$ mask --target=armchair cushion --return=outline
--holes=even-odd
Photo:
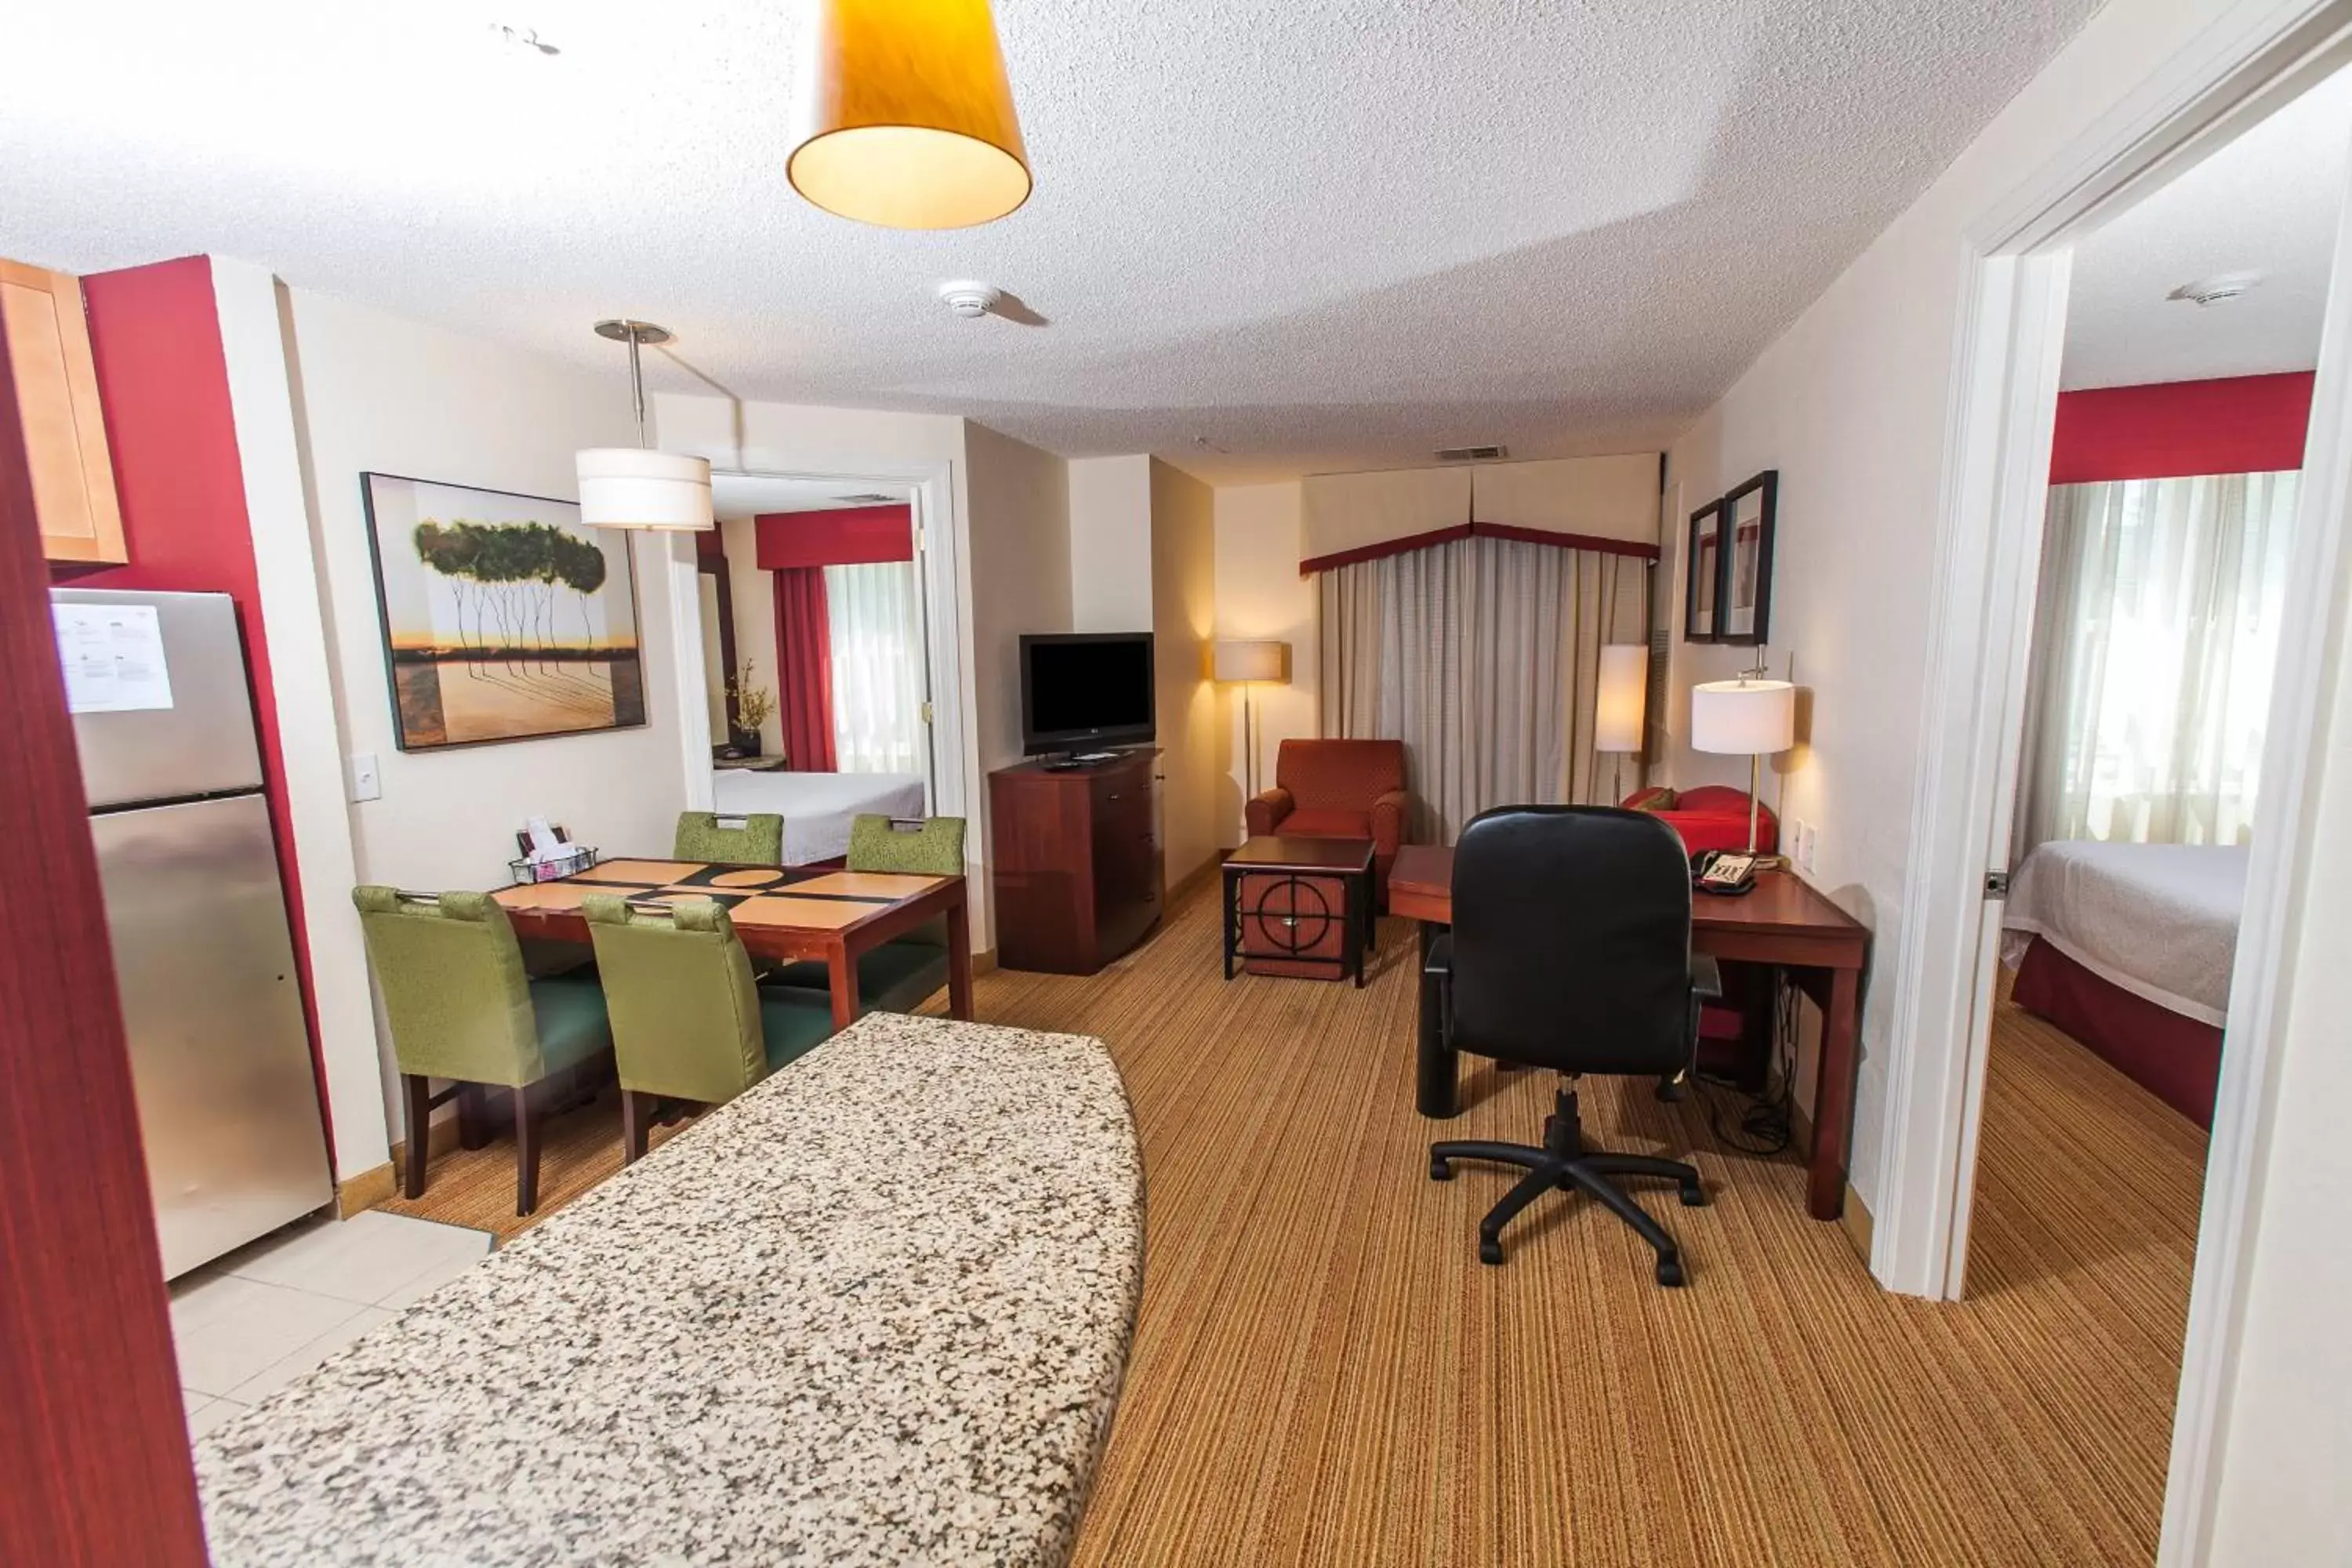
[[[1372,838],[1372,815],[1365,810],[1302,809],[1286,814],[1276,829],[1282,833],[1305,837]]]
[[[1708,849],[1746,850],[1748,832],[1748,797],[1745,790],[1730,786],[1705,785],[1681,791],[1671,808],[1662,809],[1648,802],[1657,790],[1638,791],[1622,804],[1630,807],[1647,810],[1678,832],[1687,855]],[[1769,805],[1759,811],[1757,841],[1759,852],[1771,853],[1777,849],[1777,821]]]

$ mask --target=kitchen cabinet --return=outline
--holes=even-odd
[[[128,557],[79,279],[72,276],[0,259],[0,321],[5,321],[8,367],[14,382],[44,556],[52,563],[122,563]]]

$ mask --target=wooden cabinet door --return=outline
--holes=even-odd
[[[54,562],[121,563],[128,560],[79,281],[73,277],[0,259],[0,307],[45,558]]]

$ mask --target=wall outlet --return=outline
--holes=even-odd
[[[1801,823],[1798,829],[1796,844],[1796,857],[1798,870],[1808,875],[1813,871],[1817,844],[1817,827],[1811,823]]]
[[[382,786],[377,756],[373,753],[355,753],[347,758],[348,799],[354,804],[382,798]]]

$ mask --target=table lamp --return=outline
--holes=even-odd
[[[1617,755],[1610,804],[1622,800],[1622,755],[1642,752],[1649,649],[1643,645],[1610,645],[1601,647],[1594,724],[1594,752]]]
[[[1219,683],[1239,683],[1243,688],[1244,705],[1245,797],[1254,797],[1256,793],[1256,737],[1252,693],[1255,684],[1263,681],[1287,683],[1288,644],[1278,640],[1245,639],[1218,639],[1213,646],[1213,678]]]
[[[1758,853],[1761,756],[1787,750],[1795,744],[1795,688],[1790,682],[1767,679],[1757,671],[1743,674],[1738,680],[1702,683],[1693,689],[1691,742],[1694,750],[1718,754],[1748,754],[1751,761],[1748,854]]]

